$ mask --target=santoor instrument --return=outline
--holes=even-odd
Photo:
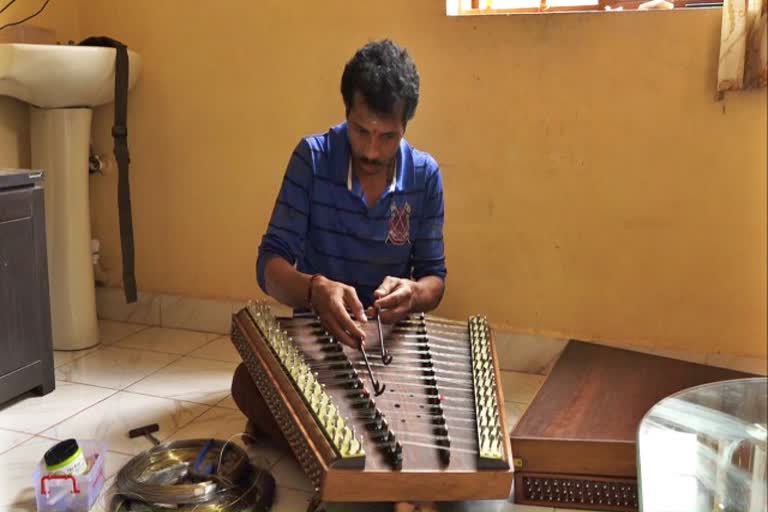
[[[392,326],[380,324],[377,317],[363,325],[367,339],[378,341],[357,349],[344,346],[327,333],[312,314],[277,319],[268,305],[252,302],[233,316],[232,340],[306,475],[314,484],[317,492],[313,502],[410,501],[437,501],[507,499],[512,487],[511,453],[493,334],[486,318],[476,315],[463,322],[416,314]]]

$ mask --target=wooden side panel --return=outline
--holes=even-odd
[[[631,479],[606,478],[602,477],[539,473],[518,472],[515,476],[515,502],[521,504],[549,507],[560,507],[570,509],[605,510],[611,512],[636,512],[638,508],[638,491],[636,481]]]
[[[315,423],[314,419],[264,341],[246,311],[244,310],[233,316],[232,339],[252,377],[290,445],[293,452],[309,479],[319,488],[329,468],[338,457]]]
[[[636,477],[636,446],[634,442],[605,442],[599,441],[549,440],[543,442],[539,439],[513,438],[512,448],[516,462],[515,466],[518,471],[541,473],[550,473],[581,475],[596,475],[631,478]]]
[[[454,501],[502,499],[508,499],[512,490],[513,470],[479,470],[475,472],[459,472],[419,471],[401,472],[394,471],[384,472],[362,472],[354,471],[346,472],[332,469],[328,473],[321,492],[323,500],[332,502],[379,501]]]
[[[503,412],[505,402],[504,401],[503,391],[498,354],[497,354],[495,334],[491,331],[492,342],[491,347],[494,366],[495,379],[497,384],[496,389],[497,399],[500,409],[500,413]],[[507,419],[505,414],[500,414],[500,419],[504,436],[503,448],[504,452],[503,460],[507,468],[512,467],[512,452],[509,434]]]

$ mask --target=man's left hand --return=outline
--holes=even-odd
[[[396,323],[409,315],[413,310],[414,306],[417,302],[418,285],[415,281],[408,279],[387,276],[382,283],[374,292],[375,301],[373,306],[380,311],[381,322],[389,324]]]

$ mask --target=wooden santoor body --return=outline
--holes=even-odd
[[[363,419],[355,419],[358,412],[348,401],[349,390],[330,381],[323,383],[340,411],[362,438],[365,451],[364,467],[355,468],[356,463],[342,458],[319,426],[317,418],[254,322],[246,308],[233,316],[232,339],[301,466],[316,487],[319,500],[331,502],[394,501],[444,501],[506,499],[510,493],[513,478],[509,437],[502,435],[502,458],[490,461],[478,459],[477,427],[474,413],[473,380],[466,323],[427,318],[427,340],[433,345],[453,348],[431,349],[439,392],[445,398],[441,402],[451,443],[450,460],[446,465],[435,445],[434,426],[424,412],[429,408],[418,366],[407,352],[413,340],[405,336],[406,325],[384,328],[385,343],[395,360],[388,366],[382,365],[375,322],[366,324],[368,357],[377,378],[388,387],[383,394],[374,399],[402,447],[402,467],[396,470],[374,444]],[[324,356],[318,339],[323,333],[313,318],[280,319],[280,328],[285,329],[308,363],[321,363]],[[497,357],[491,336],[495,389],[502,432],[508,432],[503,412],[503,400]],[[368,390],[372,390],[366,369],[359,368],[360,378]],[[358,351],[344,347],[345,354],[352,360],[360,359]],[[466,350],[466,358],[461,357],[462,350]]]

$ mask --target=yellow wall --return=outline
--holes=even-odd
[[[302,135],[324,131],[344,117],[338,85],[343,64],[358,46],[372,38],[391,36],[410,49],[422,75],[422,101],[406,136],[416,146],[431,152],[441,165],[446,186],[448,289],[440,314],[459,317],[482,311],[494,322],[519,330],[691,351],[766,357],[766,91],[732,94],[722,103],[713,101],[720,26],[720,10],[504,17],[447,18],[442,0],[347,1],[225,1],[81,0],[78,22],[81,35],[108,34],[126,42],[144,56],[143,74],[130,98],[129,131],[138,281],[141,290],[202,297],[240,299],[260,296],[254,277],[255,254],[290,152]],[[94,234],[104,241],[104,260],[115,280],[120,278],[115,172],[91,181]],[[111,107],[96,111],[94,131],[99,152],[110,153]]]
[[[30,163],[29,118],[27,106],[22,102],[9,97],[0,96],[0,168],[28,168]]]

